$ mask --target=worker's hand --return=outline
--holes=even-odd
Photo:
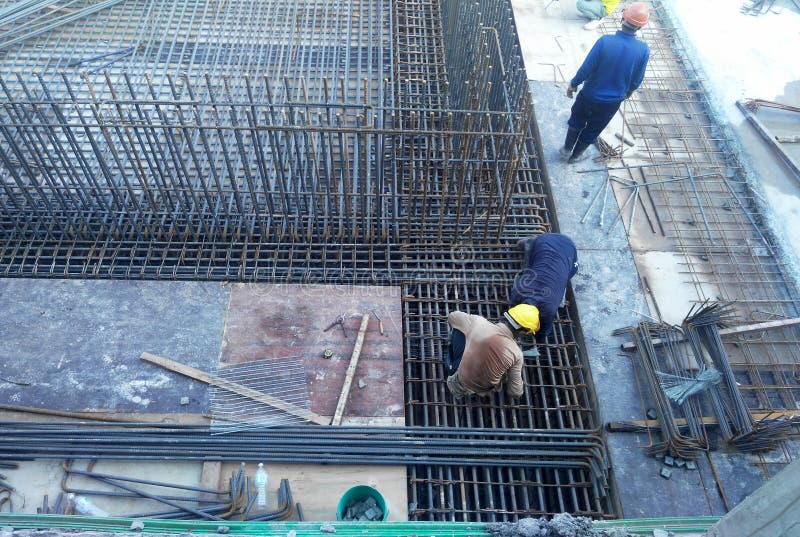
[[[566,92],[566,96],[571,99],[573,98],[575,93],[577,90],[578,89],[570,85],[567,89]]]

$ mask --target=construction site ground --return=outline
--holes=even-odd
[[[640,164],[641,141],[636,148],[624,145],[614,134],[624,135],[618,115],[601,136],[614,147],[627,149],[622,158],[600,159],[596,150],[582,163],[568,166],[559,156],[572,101],[565,96],[566,86],[601,32],[585,30],[572,1],[514,1],[516,17],[532,91],[561,232],[573,237],[578,247],[581,269],[572,281],[603,422],[645,420],[647,408],[630,361],[636,358],[619,350],[625,337],[612,337],[612,330],[656,318],[678,325],[699,297],[694,282],[697,278],[668,239],[648,230],[641,213],[633,228],[628,230],[630,213],[612,226],[626,197],[623,191],[605,205],[602,225],[600,203],[590,204],[609,174],[624,174],[624,170],[605,171],[603,167]],[[705,80],[712,101],[719,104],[717,120],[731,127],[741,142],[737,148],[749,165],[757,187],[767,192],[763,207],[776,235],[783,238],[783,252],[790,266],[796,267],[798,242],[792,238],[798,226],[800,183],[758,136],[731,100],[756,97],[798,105],[796,64],[784,55],[770,53],[782,47],[785,39],[798,43],[798,33],[786,27],[800,18],[796,11],[755,17],[741,14],[737,5],[726,2],[707,2],[703,8],[678,1],[664,4],[681,22],[687,21],[678,39],[690,40],[702,70],[713,75]],[[746,455],[724,449],[709,452],[694,471],[676,469],[668,480],[659,475],[664,463],[644,453],[654,438],[646,434],[609,433],[607,437],[624,517],[629,518],[652,516],[721,515],[747,497],[788,461],[800,455],[798,442],[788,442],[786,449],[759,456]],[[765,83],[765,77],[739,66],[760,64],[772,84]],[[609,18],[599,31],[614,31],[618,16]],[[714,13],[714,26],[723,30],[711,32],[705,13]],[[709,51],[702,45],[711,40],[706,34],[713,33],[714,47]],[[672,113],[666,108],[653,110],[653,115]],[[753,39],[740,40],[738,36],[753,33]],[[659,77],[651,68],[646,77]],[[764,32],[777,27],[784,31]]]
[[[342,421],[344,425],[403,426],[402,348],[398,289],[389,287],[151,282],[2,279],[2,317],[16,321],[4,327],[2,339],[24,359],[4,361],[3,376],[25,384],[6,400],[6,404],[69,413],[95,410],[96,419],[132,420],[143,423],[208,423],[215,392],[211,386],[138,359],[146,351],[207,372],[230,371],[232,366],[254,364],[255,373],[273,386],[268,393],[330,420],[335,415],[363,312],[375,315],[361,347],[365,357],[357,371]],[[336,502],[350,487],[362,484],[377,487],[386,498],[390,520],[407,520],[406,470],[400,466],[267,464],[269,506],[274,510],[279,480],[288,479],[296,502],[301,502],[306,520],[335,520]],[[239,463],[145,462],[129,463],[105,459],[94,466],[92,471],[224,491]],[[46,494],[53,504],[60,493],[74,489],[111,491],[115,488],[75,474],[62,481],[61,461],[24,461],[13,475],[16,489],[14,506],[17,512],[35,513]],[[118,516],[157,511],[157,502],[91,496],[98,507]],[[239,417],[249,415],[253,423],[278,424],[263,405],[249,405],[243,397],[237,401]],[[8,411],[3,414],[9,420],[64,418]],[[293,359],[301,361],[298,378],[279,377],[278,372],[292,366]],[[150,494],[165,494],[163,487],[143,486]],[[345,324],[324,329],[341,314]],[[215,425],[221,435],[228,429],[218,419]],[[76,461],[75,469],[85,469],[89,461]],[[251,463],[244,471],[253,475],[256,466]],[[240,380],[254,389],[253,378]]]
[[[404,329],[399,288],[271,285],[178,281],[19,279],[0,279],[0,314],[9,321],[0,330],[5,349],[1,377],[19,384],[5,386],[3,403],[75,412],[97,409],[115,412],[117,418],[182,423],[208,423],[210,390],[206,385],[139,361],[145,350],[212,373],[220,366],[276,354],[306,357],[309,411],[328,418],[334,413],[361,312],[381,315],[381,330],[373,320],[367,335],[362,365],[353,387],[345,424],[404,425]],[[681,222],[678,234],[658,233],[643,215],[618,210],[627,200],[619,188],[602,207],[591,202],[608,178],[606,167],[641,164],[655,149],[639,139],[630,148],[614,136],[636,138],[618,117],[602,136],[613,147],[627,151],[622,156],[602,159],[592,147],[589,160],[569,166],[558,157],[571,102],[564,94],[569,80],[600,33],[614,31],[618,19],[609,19],[597,31],[586,31],[572,0],[517,0],[512,3],[535,110],[559,231],[572,237],[578,247],[580,269],[572,284],[581,342],[590,366],[601,424],[647,419],[648,404],[634,372],[635,355],[619,350],[626,337],[611,332],[652,318],[678,324],[697,301],[730,296],[733,286],[747,287],[748,280],[705,279],[711,271],[701,252],[694,258],[676,245],[676,235],[702,242],[705,230],[691,207],[680,199],[669,219]],[[690,16],[697,6],[689,0],[664,2],[681,30],[677,35],[707,78],[703,87],[716,107],[710,112],[722,131],[728,128],[738,142],[724,149],[736,152],[761,199],[766,226],[778,240],[781,263],[796,282],[800,243],[793,239],[800,216],[800,185],[753,130],[730,100],[750,97],[800,105],[800,81],[796,59],[769,53],[775,42],[740,39],[739,33],[758,26],[760,36],[783,37],[796,45],[780,44],[787,50],[799,50],[798,33],[783,26],[786,20],[798,22],[800,14],[791,10],[754,17],[740,14],[736,4],[715,0],[701,9],[719,9],[722,27],[740,29],[715,35],[722,45],[703,51],[709,23],[699,24]],[[722,516],[800,454],[800,443],[793,440],[767,454],[745,455],[722,446],[698,459],[698,469],[675,468],[668,480],[660,475],[665,463],[644,453],[653,435],[609,432],[606,436],[620,518]],[[302,502],[307,520],[334,520],[337,500],[351,485],[368,484],[378,487],[388,501],[390,522],[409,519],[408,477],[406,467],[267,465],[273,494],[280,478],[289,478],[297,502]],[[35,513],[46,492],[52,500],[62,487],[60,462],[23,461],[20,469],[8,472],[18,490],[16,512]],[[211,470],[196,462],[136,464],[137,477],[196,485],[204,482],[223,487],[238,465],[224,464]],[[733,84],[749,81],[724,52],[734,47],[748,65],[759,64],[772,73],[785,73],[786,80],[752,87]],[[656,88],[684,67],[662,48],[644,86]],[[657,100],[646,100],[648,108],[622,108],[628,122],[643,126],[660,113]],[[797,127],[781,117],[764,118],[778,134],[797,134]],[[5,410],[3,420],[66,419]],[[100,499],[97,504],[122,515],[140,507]],[[340,314],[347,314],[351,336],[345,339],[338,326],[324,330]],[[103,466],[104,471],[126,473],[133,465],[123,462]],[[689,124],[705,125],[709,118],[680,113]],[[789,353],[779,366],[796,367],[796,354]],[[692,147],[680,146],[673,155],[685,157]],[[792,387],[781,386],[780,396],[793,397]],[[750,234],[742,232],[741,241],[751,251]],[[777,20],[782,31],[769,32]],[[671,72],[662,67],[675,60]],[[652,206],[668,204],[661,198]]]

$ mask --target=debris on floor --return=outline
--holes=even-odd
[[[565,513],[555,515],[551,520],[544,518],[528,518],[522,519],[515,523],[491,523],[486,525],[486,529],[493,537],[628,537],[629,533],[618,529],[601,530],[593,528],[592,520],[585,517],[574,517]]]

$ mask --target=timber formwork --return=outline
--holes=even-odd
[[[417,426],[581,430],[595,441],[600,436],[588,371],[576,341],[577,327],[565,308],[538,359],[527,362],[523,374],[527,389],[519,405],[501,395],[456,404],[446,391],[443,353],[447,345],[447,314],[455,309],[499,319],[522,256],[513,248],[517,239],[551,230],[552,221],[530,98],[509,2],[403,1],[268,1],[130,0],[8,48],[1,59],[0,163],[2,167],[0,273],[5,277],[151,279],[385,285],[402,286],[407,425]],[[498,521],[566,512],[600,518],[615,515],[609,483],[594,472],[573,465],[524,468],[420,464],[408,467],[411,520]]]

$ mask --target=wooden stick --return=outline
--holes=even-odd
[[[370,314],[366,313],[362,315],[362,320],[354,348],[346,374],[342,390],[337,405],[331,425],[340,425],[342,421],[344,411],[349,395],[356,368],[360,355],[365,337]]]
[[[153,417],[143,417],[138,413],[128,413],[109,410],[85,411],[64,411],[45,408],[4,404],[0,404],[0,410],[4,411],[29,413],[83,420],[109,421],[126,423],[135,421],[142,422],[153,422]],[[125,414],[121,417],[119,414]]]
[[[800,324],[800,318],[792,318],[747,325],[743,325],[732,328],[721,329],[719,333],[721,337],[736,335],[764,330],[787,327]],[[634,342],[626,342],[621,345],[622,351],[631,351],[636,350],[637,346]],[[661,339],[656,338],[652,340],[653,345],[657,346],[664,343]]]
[[[272,396],[245,386],[215,376],[187,365],[176,362],[144,351],[141,355],[142,360],[205,383],[230,391],[293,415],[321,425],[328,425],[327,421],[322,416]]]

